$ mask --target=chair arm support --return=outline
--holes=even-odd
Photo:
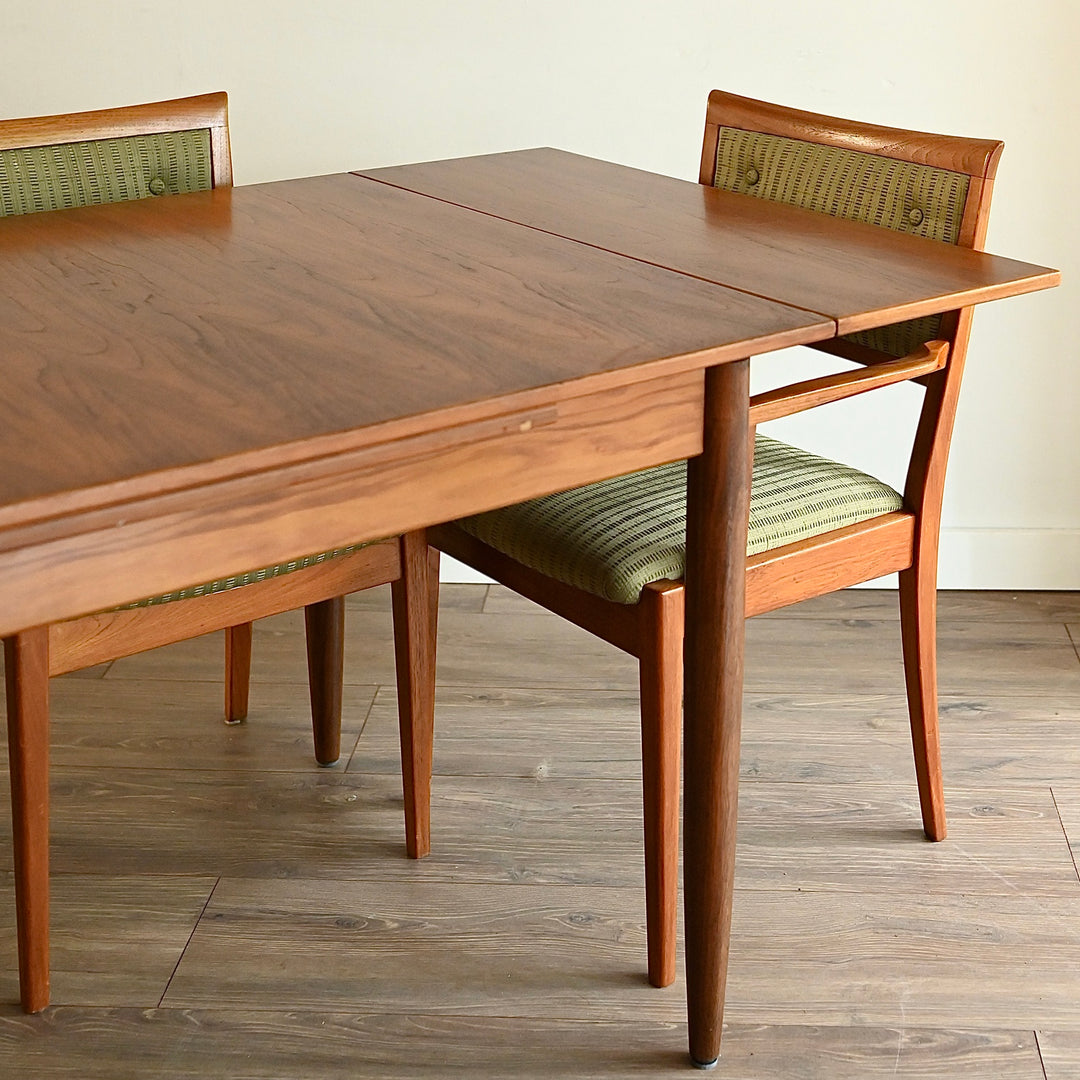
[[[906,357],[879,363],[862,369],[846,371],[795,383],[750,397],[750,421],[755,424],[804,411],[835,401],[899,382],[908,380],[940,370],[946,366],[949,346],[943,341],[931,341]]]

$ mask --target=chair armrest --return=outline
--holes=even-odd
[[[946,366],[949,344],[943,341],[931,341],[906,357],[880,362],[859,370],[851,370],[799,382],[750,397],[750,422],[755,424],[804,411],[825,404],[899,382],[908,380],[940,370]]]

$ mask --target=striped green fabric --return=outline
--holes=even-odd
[[[722,127],[719,134],[714,185],[722,189],[795,206],[836,217],[854,220],[953,244],[957,242],[970,180],[966,174],[890,158],[766,134]],[[897,357],[906,355],[925,342],[939,337],[940,314],[850,335],[846,339]]]
[[[267,567],[242,573],[146,598],[110,609],[110,611],[121,611],[158,606],[177,601],[215,594],[296,572],[354,552],[369,545],[372,541],[348,546],[301,557]]]
[[[149,196],[209,190],[213,185],[210,131],[206,129],[189,130],[43,146],[0,150],[0,217],[141,199]]]
[[[685,569],[686,461],[661,466],[459,520],[459,526],[479,540],[540,573],[607,600],[627,604],[636,603],[645,584],[664,579],[681,580]],[[902,498],[895,490],[863,472],[758,434],[755,444],[747,552],[753,555],[902,508]]]

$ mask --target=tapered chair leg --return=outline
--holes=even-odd
[[[309,682],[315,755],[318,765],[326,767],[334,764],[339,760],[342,704],[345,599],[342,595],[305,606],[305,619]]]
[[[639,658],[641,715],[647,933],[649,982],[655,987],[666,987],[675,980],[676,957],[680,787],[680,756],[682,733],[683,587],[674,583],[659,583],[645,587],[641,599],[645,643]]]
[[[422,858],[430,852],[430,801],[433,743],[433,724],[435,677],[435,646],[437,625],[438,552],[428,548],[425,532],[419,531],[401,536],[401,578],[392,584],[396,668],[407,854],[412,858]]]
[[[225,709],[225,723],[230,724],[239,723],[247,717],[248,711],[253,623],[248,622],[226,628],[225,635],[226,648]]]
[[[939,841],[947,836],[939,739],[936,662],[936,557],[926,558],[917,552],[913,566],[899,574],[900,615],[906,686],[916,772],[924,830],[928,840]]]
[[[22,1009],[30,1014],[43,1010],[49,1002],[49,654],[47,628],[38,628],[4,639],[8,737],[12,808],[18,957]]]

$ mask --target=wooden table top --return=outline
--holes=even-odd
[[[1057,271],[862,224],[551,149],[536,149],[363,171],[364,176],[694,276],[784,302],[833,319],[842,334],[1052,286],[1061,279]]]
[[[189,508],[211,487],[253,478],[265,489],[285,470],[315,463],[327,473],[343,457],[540,407],[801,343],[819,342],[843,331],[1056,284],[1056,271],[737,196],[556,151],[538,150],[383,170],[364,176],[344,174],[0,220],[0,347],[6,377],[0,424],[0,552],[28,551],[90,527],[74,517],[108,509],[95,529],[165,513],[162,497],[183,493]]]
[[[0,528],[92,505],[102,505],[299,461],[495,413],[532,392],[540,402],[606,382],[611,385],[831,336],[829,321],[815,315],[346,174],[0,220],[0,353],[4,359],[5,390],[0,406]]]

